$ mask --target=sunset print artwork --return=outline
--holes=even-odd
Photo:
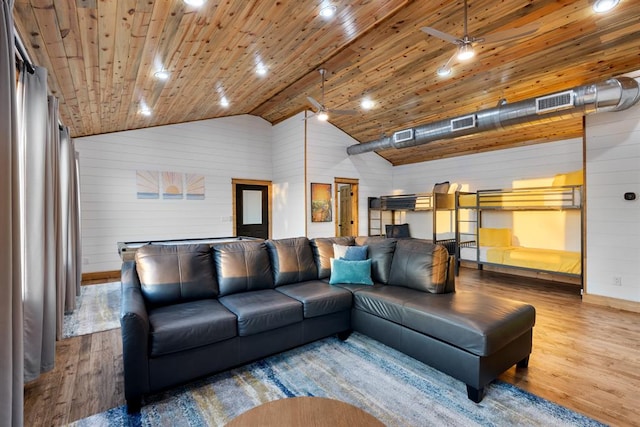
[[[163,199],[183,199],[183,174],[175,172],[162,172]]]
[[[190,174],[185,174],[186,190],[186,198],[189,200],[201,200],[205,199],[205,179],[204,175],[198,174]]]
[[[157,171],[139,170],[141,171],[136,171],[137,197],[139,199],[159,199],[159,172]]]

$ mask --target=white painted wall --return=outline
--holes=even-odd
[[[273,148],[272,153],[273,181],[273,206],[272,237],[276,239],[282,238],[304,236],[305,232],[305,147],[305,131],[304,112],[295,116],[272,127]]]
[[[336,194],[333,185],[335,177],[359,179],[359,205],[358,209],[359,235],[367,235],[368,229],[367,225],[368,217],[367,201],[368,197],[376,197],[392,191],[391,178],[393,168],[390,163],[374,153],[369,153],[353,156],[348,156],[345,149],[349,146],[358,142],[328,122],[321,122],[311,118],[307,123],[307,177],[308,185],[313,182],[332,184],[332,192]],[[311,213],[309,208],[307,215],[307,232],[309,238],[335,236],[335,229],[336,203],[333,199],[333,222],[311,222]],[[310,207],[310,199],[307,203]]]
[[[78,138],[74,140],[80,156],[80,184],[81,192],[83,272],[119,270],[121,264],[116,245],[118,241],[169,239],[233,235],[232,224],[232,178],[272,180],[271,147],[271,124],[255,116],[238,116]],[[205,178],[205,200],[150,200],[136,199],[136,170],[153,170],[203,174]]]
[[[606,296],[631,301],[640,302],[640,200],[628,201],[623,199],[624,192],[634,192],[640,198],[640,103],[628,110],[614,113],[603,113],[587,117],[586,142],[587,218],[587,249],[586,290],[588,294]],[[614,285],[615,276],[621,279],[621,286]]]
[[[554,175],[582,169],[583,162],[582,138],[488,152],[395,167],[393,171],[393,186],[395,194],[431,192],[435,183],[446,181],[459,186],[462,191],[474,191],[485,189],[528,187],[551,185]],[[530,247],[580,251],[580,216],[578,212],[500,212],[483,214],[483,226],[510,228],[514,230],[514,244]],[[433,232],[431,212],[413,212],[400,217],[399,222],[408,222],[412,236],[431,239]],[[438,232],[453,230],[453,217],[447,213],[439,213],[438,222]]]

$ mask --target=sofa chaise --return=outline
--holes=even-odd
[[[123,262],[121,318],[126,401],[129,413],[138,411],[145,395],[335,334],[345,340],[353,330],[370,336],[466,383],[468,397],[477,403],[483,398],[483,387],[512,366],[526,367],[531,350],[535,311],[531,305],[492,296],[454,290],[453,261],[444,247],[422,240],[373,237],[301,238],[236,242],[212,245],[147,245],[138,250],[133,261]],[[334,260],[334,248],[366,250],[366,259],[357,261]]]

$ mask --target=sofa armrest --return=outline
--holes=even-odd
[[[141,396],[150,390],[149,378],[148,359],[149,352],[148,348],[149,338],[149,319],[136,270],[134,261],[128,261],[123,263],[121,271],[121,303],[120,320],[122,337],[125,384],[125,399],[133,401],[139,400]]]
[[[454,256],[449,256],[448,263],[447,274],[447,278],[445,288],[445,293],[455,292],[455,263],[456,261]]]

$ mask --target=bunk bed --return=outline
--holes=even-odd
[[[519,188],[491,190],[480,190],[474,193],[466,192],[456,192],[455,196],[457,253],[457,272],[461,261],[475,262],[480,269],[485,265],[523,269],[582,278],[582,241],[580,237],[580,251],[575,251],[518,246],[514,244],[515,236],[510,228],[484,226],[485,216],[490,212],[505,211],[576,211],[579,216],[579,229],[576,234],[581,236],[583,214],[582,173],[580,171],[567,174],[557,175],[551,186],[543,187]]]
[[[371,236],[375,235],[401,238],[410,236],[408,229],[408,224],[399,224],[398,214],[402,212],[432,212],[432,218],[433,242],[445,246],[451,255],[456,255],[456,243],[455,232],[441,232],[438,227],[438,212],[449,212],[453,215],[455,208],[455,194],[448,193],[449,185],[448,181],[435,184],[433,193],[426,193],[391,195],[383,196],[376,198],[371,197],[368,202],[369,212],[368,234]],[[451,224],[455,226],[455,220],[452,216]]]

